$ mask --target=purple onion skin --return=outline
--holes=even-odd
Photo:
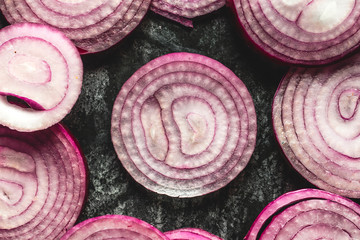
[[[360,219],[360,205],[344,197],[328,192],[322,190],[314,189],[303,189],[299,190],[293,191],[284,194],[268,204],[262,211],[258,216],[251,227],[248,233],[244,238],[244,240],[254,240],[261,239],[266,240],[266,238],[262,238],[262,231],[268,228],[269,225],[273,223],[275,217],[279,215],[282,211],[286,211],[286,208],[297,204],[307,200],[324,200],[325,202],[324,207],[326,208],[327,203],[335,203],[340,205],[352,212]],[[358,227],[358,232],[360,227],[360,222],[354,222]]]
[[[223,239],[208,232],[202,229],[196,228],[183,228],[181,229],[174,230],[166,232],[165,231],[165,235],[171,240],[223,240]]]

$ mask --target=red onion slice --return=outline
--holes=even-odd
[[[179,229],[171,231],[165,232],[165,235],[171,240],[224,240],[204,230],[196,228],[182,228],[184,229]]]
[[[158,14],[178,22],[184,25],[189,27],[193,27],[192,22],[190,19],[207,14],[219,9],[225,5],[226,0],[190,0],[192,1],[187,0],[183,1],[175,0],[153,0],[150,6],[150,9]]]
[[[268,55],[285,62],[294,64],[311,65],[325,64],[339,59],[352,51],[360,45],[360,2],[355,0],[298,0],[294,1],[282,0],[232,0],[233,7],[236,13],[237,19],[248,38],[262,51]]]
[[[68,114],[75,103],[81,91],[83,73],[82,62],[80,56],[76,48],[69,39],[57,30],[44,25],[36,24],[25,23],[21,24],[17,24],[1,29],[0,34],[0,60],[2,63],[0,66],[0,112],[5,114],[1,114],[0,119],[0,124],[19,131],[33,131],[47,128],[55,124],[63,119]],[[7,96],[13,96],[26,102],[33,108],[25,108],[21,106],[13,104],[7,100]]]
[[[339,239],[343,240],[352,239],[360,239],[360,206],[354,202],[338,195],[323,191],[314,189],[303,189],[297,191],[286,193],[267,205],[254,222],[249,232],[244,240],[254,240],[292,239],[296,240],[309,239]]]
[[[161,232],[153,226],[139,219],[133,217],[120,215],[107,215],[89,219],[78,224],[68,231],[60,240],[85,240],[120,239],[154,240],[168,240],[168,238]]]
[[[150,4],[150,0],[92,0],[90,5],[86,0],[67,1],[49,0],[10,0],[10,1],[0,1],[0,8],[9,22],[12,23],[25,21],[30,22],[47,24],[64,32],[66,36],[73,40],[76,46],[81,49],[81,53],[90,53],[102,51],[112,46],[121,40],[133,30],[139,23],[146,13]]]
[[[0,239],[16,240],[27,239],[57,239],[64,234],[66,230],[72,227],[79,215],[83,205],[86,193],[86,171],[84,159],[74,140],[63,126],[58,124],[46,130],[29,133],[22,133],[0,126]]]
[[[252,99],[247,89],[240,79],[226,67],[213,59],[200,55],[188,53],[173,53],[155,59],[138,70],[123,86],[114,104],[112,116],[112,140],[117,154],[123,165],[136,181],[153,191],[175,197],[194,197],[212,192],[226,185],[242,171],[248,162],[254,149],[256,136],[256,117]]]
[[[276,135],[282,149],[289,161],[297,171],[313,184],[323,189],[342,195],[354,198],[360,198],[360,152],[359,148],[360,140],[360,130],[358,104],[360,88],[360,56],[355,56],[340,63],[326,67],[310,69],[298,68],[291,69],[282,81],[275,96],[273,106],[273,122]]]

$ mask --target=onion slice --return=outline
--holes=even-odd
[[[315,189],[304,189],[284,194],[266,206],[257,218],[244,240],[255,240],[292,239],[296,240],[309,239],[339,239],[343,240],[360,239],[360,206],[354,202],[341,196],[324,191]]]
[[[30,22],[47,24],[65,33],[66,36],[70,38],[81,51],[81,53],[92,53],[102,51],[112,46],[121,40],[131,32],[140,22],[145,15],[150,5],[150,0],[91,0],[91,4],[86,0],[69,1],[65,0],[10,0],[8,1],[0,1],[0,8],[6,18],[11,24],[19,22]]]
[[[238,21],[246,36],[264,53],[272,57],[287,63],[306,65],[317,65],[329,63],[339,59],[357,48],[360,44],[360,1],[351,0],[257,0],[230,0]]]
[[[0,60],[2,64],[0,66],[0,112],[3,113],[0,117],[0,124],[19,131],[33,131],[45,129],[59,122],[68,114],[78,98],[81,90],[83,74],[83,65],[79,54],[73,43],[60,32],[45,25],[26,23],[22,23],[9,26],[0,30]],[[7,99],[8,95],[24,101],[33,108],[26,108],[12,103]]]
[[[19,132],[0,126],[0,239],[16,240],[29,239],[57,239],[64,234],[66,230],[72,227],[79,215],[84,202],[87,186],[85,160],[74,139],[62,125],[57,124],[46,130],[29,133]]]
[[[294,68],[289,71],[280,84],[273,102],[273,119],[274,129],[281,148],[289,161],[298,172],[313,184],[325,190],[353,198],[360,198],[360,151],[359,147],[360,141],[360,114],[358,107],[360,92],[360,56],[356,55],[349,59],[327,67],[310,69],[302,68]]]
[[[190,19],[197,17],[210,13],[221,8],[226,4],[226,0],[191,0],[193,1],[185,0],[153,0],[149,8],[156,13],[189,27],[193,27],[192,20]]]
[[[171,240],[224,240],[202,229],[196,228],[182,228],[184,229],[179,229],[171,231],[165,232],[165,235]]]
[[[133,217],[120,215],[105,215],[86,220],[78,224],[68,231],[60,240],[77,240],[94,239],[98,240],[107,239],[128,239],[165,240],[169,239],[161,232],[153,226],[139,219]]]
[[[212,192],[224,186],[237,176],[244,168],[248,162],[254,149],[256,136],[256,117],[252,99],[247,89],[243,83],[233,72],[217,61],[201,55],[186,53],[172,53],[155,59],[138,70],[123,86],[115,101],[112,116],[112,140],[117,154],[123,165],[133,178],[147,188],[158,193],[176,197],[194,197]]]

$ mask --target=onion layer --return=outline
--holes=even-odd
[[[196,228],[182,228],[184,229],[179,229],[171,231],[165,232],[165,235],[171,240],[224,240],[204,230]]]
[[[298,0],[294,1],[282,0],[231,0],[238,20],[245,33],[254,44],[265,53],[284,62],[296,64],[311,65],[325,64],[337,60],[346,54],[352,51],[360,45],[360,2],[355,0]]]
[[[247,164],[251,156],[255,145],[256,133],[256,117],[253,103],[250,95],[242,81],[223,65],[216,61],[201,55],[186,53],[173,53],[155,59],[138,70],[123,86],[114,104],[112,116],[112,140],[117,154],[123,165],[136,181],[153,191],[175,197],[192,197],[202,195],[216,190],[224,186],[239,174]]]
[[[64,36],[61,32],[47,26],[38,24],[22,23],[3,28],[0,32],[0,60],[2,64],[0,66],[0,112],[2,113],[0,117],[0,124],[19,131],[33,131],[47,128],[59,122],[68,114],[75,103],[81,91],[83,73],[82,62],[79,54],[76,48],[69,39]],[[28,103],[33,108],[26,108],[12,103],[7,100],[7,96],[13,96]]]
[[[324,191],[313,189],[305,189],[287,193],[267,205],[254,222],[249,232],[244,240],[254,240],[292,239],[296,240],[311,239],[339,239],[343,240],[360,239],[360,206],[354,202],[340,196]]]
[[[360,198],[360,151],[359,147],[360,141],[360,114],[358,107],[360,92],[360,56],[355,56],[340,63],[323,68],[306,69],[302,68],[292,68],[282,81],[275,96],[273,106],[273,122],[275,132],[281,147],[286,156],[295,169],[313,184],[323,189],[342,195],[354,198]]]
[[[98,52],[107,49],[121,40],[133,30],[139,23],[146,13],[150,4],[150,0],[91,0],[91,4],[86,0],[67,1],[49,0],[11,0],[7,1],[0,1],[0,7],[7,20],[12,24],[18,22],[30,22],[47,24],[60,30],[68,37],[73,40],[76,46],[82,50],[81,53],[89,53]]]
[[[193,27],[192,22],[190,19],[210,13],[224,6],[227,0],[194,0],[190,1],[176,0],[153,0],[150,6],[150,9],[155,12],[170,19],[174,20],[184,25],[189,27]]]
[[[57,239],[64,234],[66,230],[72,227],[81,211],[86,191],[86,171],[83,157],[74,140],[63,126],[57,124],[46,130],[29,133],[22,133],[0,126],[0,239],[16,240],[29,239]]]
[[[107,215],[103,216],[92,218],[78,224],[68,231],[60,240],[82,240],[89,239],[87,240],[118,239],[124,239],[165,240],[169,240],[166,236],[153,226],[139,219],[132,217],[120,215]]]

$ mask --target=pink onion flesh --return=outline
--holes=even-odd
[[[65,234],[60,240],[85,240],[120,239],[128,239],[151,240],[168,240],[168,238],[161,232],[153,226],[139,219],[133,217],[120,215],[105,215],[103,216],[97,217],[86,220],[76,225]]]
[[[282,0],[231,0],[237,19],[248,38],[262,51],[268,55],[287,63],[306,65],[312,65],[325,64],[337,60],[346,54],[352,51],[360,45],[360,2],[355,0],[298,0],[294,1]]]
[[[0,239],[16,240],[29,239],[57,239],[65,233],[67,229],[71,228],[80,214],[86,194],[86,171],[84,159],[74,140],[63,126],[58,124],[48,129],[30,133],[19,132],[0,126]]]
[[[150,4],[150,0],[91,0],[91,4],[86,0],[67,1],[49,0],[11,0],[7,1],[0,1],[0,8],[6,18],[11,24],[19,22],[29,22],[47,24],[65,33],[66,36],[72,40],[79,49],[81,49],[81,53],[90,53],[102,51],[112,46],[121,40],[131,32],[140,22],[146,13]]]
[[[202,195],[216,190],[224,186],[237,176],[240,171],[244,169],[252,154],[255,145],[256,133],[256,116],[251,96],[242,81],[227,68],[218,62],[205,56],[187,53],[173,53],[155,59],[138,70],[123,86],[114,104],[112,116],[112,140],[117,154],[123,165],[136,181],[153,191],[175,197],[192,197]]]
[[[358,107],[360,88],[360,56],[358,55],[339,63],[322,68],[307,69],[303,68],[292,68],[281,82],[273,102],[273,119],[274,129],[281,148],[289,161],[298,172],[313,184],[325,190],[353,198],[360,198],[360,151],[359,147],[360,141],[360,114]]]
[[[354,202],[341,196],[324,191],[315,189],[304,189],[284,194],[266,206],[254,222],[249,232],[244,240],[255,240],[292,239],[296,240],[311,239],[329,239],[340,240],[360,239],[360,206]]]
[[[184,229],[179,229],[171,231],[165,232],[165,235],[171,240],[223,240],[223,239],[208,232],[202,229],[196,228],[182,228]]]
[[[81,90],[83,73],[82,61],[76,48],[71,41],[60,32],[47,26],[38,24],[23,23],[6,27],[0,30],[0,60],[2,64],[0,66],[0,112],[5,114],[1,114],[0,119],[0,124],[19,131],[32,131],[45,129],[59,122],[68,114],[78,98]],[[12,103],[7,100],[7,96],[13,96],[26,102],[33,108],[26,108]]]
[[[190,19],[207,14],[219,9],[225,5],[226,0],[192,0],[188,1],[178,0],[153,0],[149,8],[156,13],[189,27],[193,27],[192,20]]]

